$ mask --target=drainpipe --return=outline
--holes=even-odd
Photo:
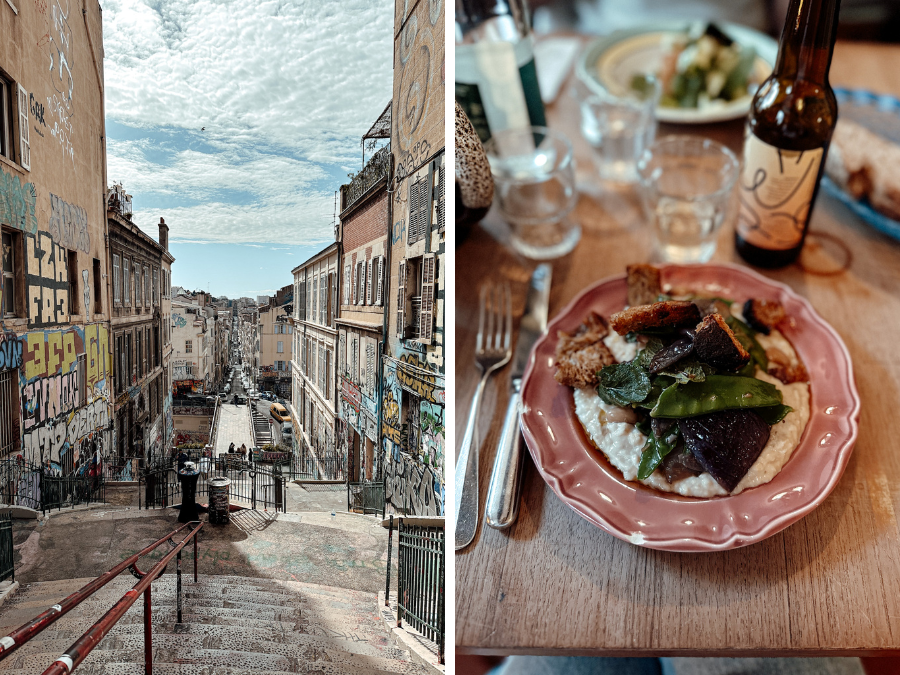
[[[392,296],[389,292],[391,263],[393,220],[392,216],[393,192],[389,189],[392,183],[393,175],[393,153],[387,168],[388,174],[385,189],[388,196],[387,203],[387,237],[385,249],[386,266],[383,313],[382,340],[382,349],[379,355],[377,368],[379,385],[376,405],[377,415],[377,427],[376,432],[377,444],[377,451],[381,458],[379,464],[382,474],[382,481],[386,479],[385,469],[386,457],[383,447],[382,424],[383,420],[384,356],[388,347],[388,341],[390,309],[389,301]]]

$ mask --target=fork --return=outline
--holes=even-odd
[[[479,304],[479,323],[476,341],[475,363],[483,372],[471,404],[465,432],[455,470],[455,499],[456,515],[455,550],[463,548],[473,541],[479,519],[478,448],[475,438],[479,405],[488,377],[494,372],[508,363],[511,357],[511,293],[508,283],[501,286],[486,284],[480,289]]]

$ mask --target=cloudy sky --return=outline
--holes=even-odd
[[[109,182],[120,181],[134,198],[135,221],[154,238],[160,216],[169,223],[174,284],[233,296],[262,294],[292,282],[291,269],[333,240],[334,193],[361,164],[360,138],[391,99],[393,0],[103,0]]]

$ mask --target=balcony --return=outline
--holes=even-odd
[[[391,154],[389,145],[380,149],[371,157],[362,170],[353,177],[348,185],[342,186],[342,212],[347,210],[361,198],[375,185],[382,179],[389,175]]]

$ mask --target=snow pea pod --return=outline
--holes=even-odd
[[[690,382],[683,384],[674,384],[663,391],[651,413],[651,417],[674,418],[690,417],[728,409],[769,407],[782,404],[782,394],[774,385],[754,378],[726,375],[710,375],[702,382]]]

